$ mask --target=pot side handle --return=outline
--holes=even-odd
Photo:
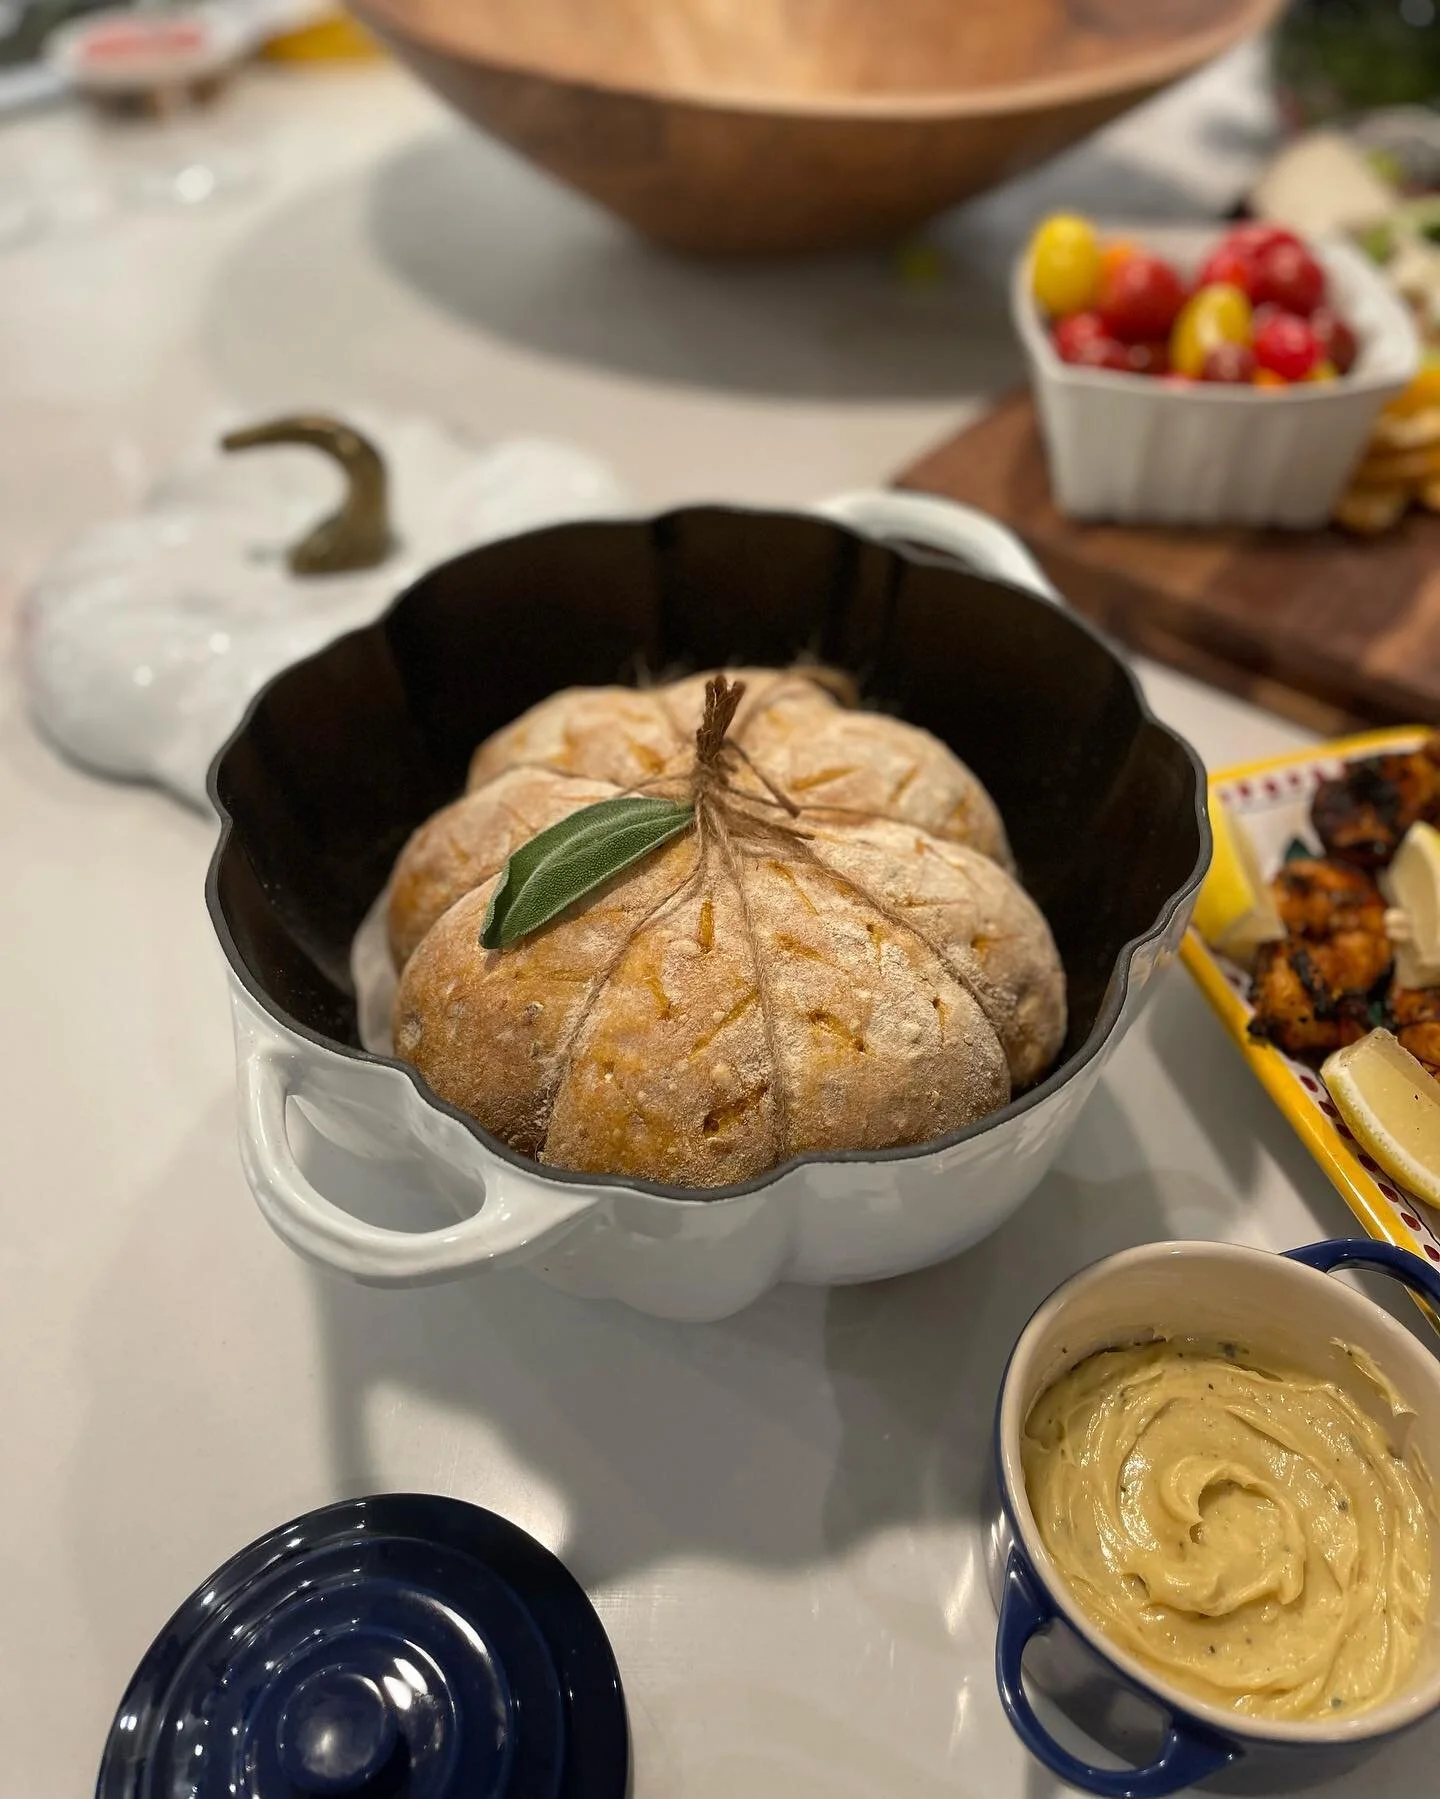
[[[246,1179],[267,1222],[292,1249],[309,1260],[369,1284],[407,1286],[445,1280],[480,1269],[525,1261],[569,1230],[599,1203],[594,1191],[573,1190],[529,1180],[524,1173],[488,1155],[483,1166],[484,1200],[478,1211],[450,1226],[415,1232],[392,1229],[360,1219],[328,1199],[313,1186],[296,1159],[288,1130],[287,1101],[302,1090],[301,1069],[282,1048],[256,1045],[239,1062],[240,1155]]]
[[[1365,1238],[1327,1240],[1285,1252],[1287,1257],[1324,1273],[1343,1267],[1352,1267],[1383,1274],[1397,1280],[1440,1313],[1440,1271],[1413,1253],[1397,1246]]]
[[[1021,1663],[1031,1638],[1052,1628],[1060,1614],[1040,1588],[1013,1548],[1005,1570],[996,1646],[996,1677],[1001,1700],[1012,1727],[1031,1754],[1062,1782],[1101,1799],[1163,1799],[1211,1775],[1240,1757],[1239,1746],[1176,1714],[1171,1714],[1159,1753],[1154,1760],[1142,1768],[1104,1768],[1087,1763],[1063,1747],[1044,1727],[1024,1688]]]
[[[1063,599],[1017,536],[988,515],[969,506],[935,496],[877,489],[854,491],[835,496],[813,508],[819,514],[874,538],[944,553],[979,573],[1017,585],[1063,606]]]

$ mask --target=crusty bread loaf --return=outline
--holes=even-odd
[[[401,855],[392,887],[389,934],[401,979],[395,1007],[395,1045],[437,1092],[521,1151],[553,1165],[704,1188],[744,1181],[803,1151],[877,1148],[927,1141],[989,1114],[1051,1063],[1065,1034],[1064,978],[1047,923],[1011,874],[1003,826],[980,782],[934,737],[878,714],[848,711],[808,676],[741,670],[748,684],[729,737],[751,759],[730,764],[735,804],[723,829],[687,833],[612,878],[546,927],[500,951],[479,944],[486,910],[504,862],[528,838],[579,808],[634,788],[685,797],[707,678],[648,691],[580,690],[552,697],[479,748],[468,794],[424,825]],[[768,797],[772,789],[799,808],[794,818]]]

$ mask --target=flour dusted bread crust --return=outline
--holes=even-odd
[[[713,769],[697,774],[695,734],[706,705],[707,676],[652,690],[574,690],[541,703],[476,751],[469,792],[417,831],[396,865],[388,924],[400,981],[394,1016],[396,1048],[441,1095],[521,1151],[551,1165],[705,1188],[747,1180],[804,1151],[873,1149],[927,1141],[987,1115],[1046,1069],[1066,1029],[1063,973],[1045,919],[1013,878],[999,814],[975,777],[932,736],[879,715],[847,710],[811,675],[744,669],[745,691]],[[695,802],[697,828],[611,878],[545,928],[499,951],[480,947],[485,912],[507,858],[533,835],[580,808],[635,788]]]
[[[550,770],[524,767],[501,769],[491,781],[436,814],[413,835],[397,863],[391,886],[387,923],[391,952],[397,969],[402,969],[427,932],[459,896],[499,874],[509,856],[542,831],[578,809],[615,796],[617,789],[613,781],[558,776]]]
[[[921,826],[936,836],[971,846],[1012,869],[1013,865],[1000,814],[985,789],[963,761],[928,732],[880,714],[855,709],[843,702],[844,678],[822,671],[741,668],[728,675],[745,689],[728,736],[801,807],[835,816],[891,817]],[[482,743],[472,760],[469,787],[476,790],[500,771],[525,763],[605,779],[625,789],[670,774],[686,776],[694,762],[696,729],[702,713],[708,676],[704,674],[646,690],[613,687],[561,690]]]

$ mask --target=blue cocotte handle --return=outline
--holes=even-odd
[[[1288,1258],[1325,1273],[1341,1267],[1355,1267],[1387,1275],[1397,1280],[1440,1312],[1440,1272],[1418,1256],[1399,1247],[1365,1238],[1328,1240],[1286,1252]]]
[[[1017,1551],[1012,1547],[1005,1572],[996,1648],[997,1684],[1004,1709],[1016,1733],[1033,1756],[1062,1781],[1102,1799],[1161,1799],[1201,1780],[1237,1759],[1242,1752],[1239,1745],[1180,1715],[1171,1713],[1160,1753],[1149,1765],[1134,1769],[1107,1769],[1085,1762],[1053,1739],[1034,1711],[1022,1681],[1022,1659],[1028,1642],[1050,1628],[1061,1616]],[[1154,1695],[1137,1688],[1145,1698],[1158,1703]],[[1132,1685],[1118,1669],[1115,1678]]]

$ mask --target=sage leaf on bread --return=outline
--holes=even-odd
[[[486,949],[502,949],[536,931],[611,878],[693,826],[693,807],[660,797],[630,796],[601,801],[583,808],[536,835],[510,856],[500,875],[484,917],[479,943]]]

